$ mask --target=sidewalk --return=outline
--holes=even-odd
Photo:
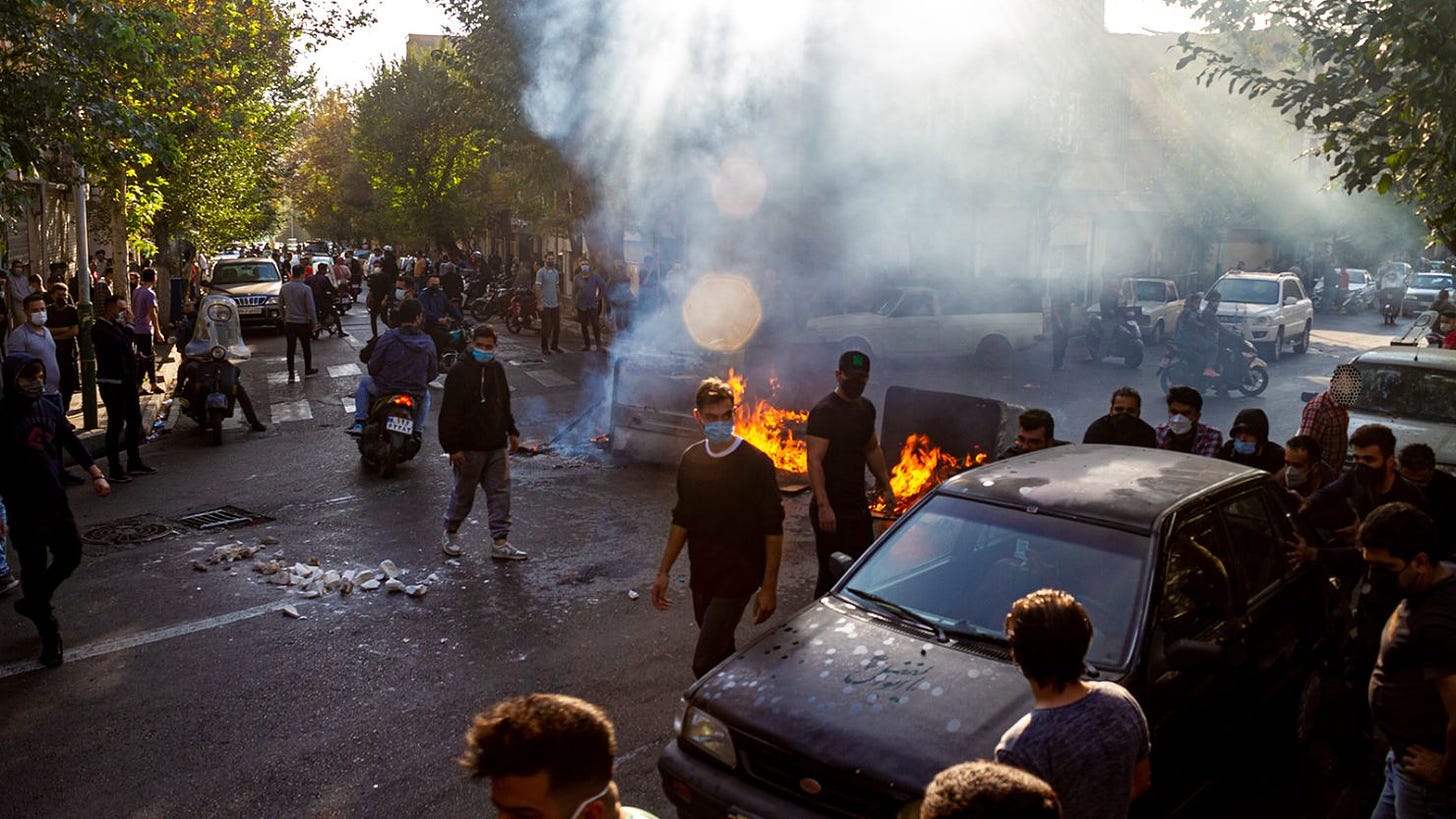
[[[141,432],[143,446],[154,438],[153,425],[158,418],[166,418],[164,410],[175,387],[175,379],[181,360],[170,343],[156,344],[158,381],[165,390],[162,394],[144,393],[140,397],[142,425]],[[103,463],[105,459],[105,430],[107,422],[106,408],[97,396],[97,426],[92,429],[82,429],[82,413],[79,400],[73,399],[73,407],[67,418],[77,429],[77,436],[93,458]]]

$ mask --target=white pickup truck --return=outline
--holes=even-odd
[[[985,366],[998,367],[1009,365],[1013,351],[1032,346],[1044,329],[1039,292],[1034,288],[994,289],[969,281],[963,289],[947,290],[916,286],[896,287],[874,312],[840,314],[810,319],[808,329],[825,341],[850,349],[860,349],[871,357],[898,358],[945,357],[973,355]]]

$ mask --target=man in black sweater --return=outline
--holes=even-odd
[[[454,472],[453,490],[444,519],[443,552],[454,557],[463,553],[457,531],[472,509],[477,484],[484,490],[488,512],[488,524],[493,543],[489,554],[496,560],[525,560],[529,555],[509,544],[510,514],[510,484],[508,454],[519,446],[519,434],[511,411],[509,389],[503,367],[495,358],[497,335],[489,325],[476,326],[468,353],[447,373],[439,420],[439,441],[448,455]]]
[[[763,453],[733,433],[734,397],[730,386],[717,377],[702,381],[696,393],[694,416],[704,428],[707,440],[690,446],[682,455],[677,478],[677,497],[668,539],[652,592],[653,605],[661,611],[670,607],[667,591],[671,569],[686,543],[691,565],[690,580],[695,620],[700,630],[691,668],[699,678],[735,651],[734,631],[755,589],[754,624],[764,623],[774,612],[782,544],[783,510],[771,460]]]
[[[142,462],[139,450],[142,420],[138,394],[139,378],[133,334],[126,320],[126,299],[120,295],[106,296],[101,314],[93,324],[91,334],[96,360],[96,380],[100,397],[107,411],[106,448],[111,483],[129,483],[134,475],[153,474],[156,470]],[[123,440],[127,458],[127,467],[123,469],[121,459]]]

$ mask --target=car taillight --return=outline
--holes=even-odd
[[[394,397],[391,401],[392,404],[408,407],[412,407],[414,402],[413,398],[405,393]]]

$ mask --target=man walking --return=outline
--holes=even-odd
[[[318,326],[317,311],[312,289],[304,282],[304,266],[296,263],[292,268],[290,281],[284,284],[280,290],[280,301],[283,307],[287,355],[288,382],[295,383],[295,355],[297,345],[302,344],[305,376],[317,374],[317,370],[312,367],[311,350],[311,335]]]
[[[870,359],[861,351],[848,351],[841,355],[835,375],[838,386],[809,412],[806,429],[806,446],[812,497],[809,512],[815,538],[818,572],[814,596],[821,597],[834,582],[832,554],[838,551],[855,558],[864,553],[873,540],[873,526],[864,489],[864,473],[867,465],[876,479],[876,490],[887,508],[894,508],[895,503],[886,462],[875,431],[877,410],[863,395],[870,374]]]
[[[535,297],[541,311],[541,347],[543,354],[563,351],[559,344],[562,285],[560,272],[556,268],[556,262],[552,254],[547,254],[542,268],[537,271],[535,282]]]
[[[492,545],[490,555],[495,560],[525,560],[528,554],[510,544],[510,482],[508,453],[519,447],[519,433],[511,411],[509,387],[503,366],[495,360],[497,335],[489,325],[476,326],[468,353],[447,373],[439,420],[439,440],[450,461],[455,478],[445,518],[443,552],[454,557],[462,554],[458,530],[472,509],[477,486],[485,492]]]
[[[142,372],[148,377],[151,393],[159,394],[163,391],[157,381],[156,358],[154,342],[164,342],[165,338],[161,331],[155,291],[156,271],[148,266],[140,272],[140,285],[132,294],[132,326],[137,353],[141,360]]]
[[[1117,683],[1101,681],[1083,682],[1086,655],[1094,630],[1085,609],[1068,592],[1044,588],[1015,601],[1004,626],[1014,662],[1026,678],[1035,700],[1035,708],[1004,733],[995,751],[996,761],[1028,771],[1050,784],[1062,802],[1063,816],[1069,819],[1121,819],[1129,814],[1130,803],[1149,788],[1151,778],[1149,765],[1150,737],[1145,715],[1132,695]]]
[[[108,482],[55,404],[42,398],[46,375],[42,361],[24,353],[12,353],[2,364],[4,395],[0,402],[0,468],[0,498],[9,514],[0,535],[8,537],[19,557],[23,598],[15,602],[15,611],[34,622],[41,639],[40,662],[51,668],[63,663],[63,643],[51,603],[55,590],[80,564],[82,545],[61,478],[60,451],[63,447],[90,475],[96,495],[104,497],[111,493]]]
[[[782,546],[783,510],[772,463],[766,455],[733,433],[735,398],[731,386],[718,378],[709,378],[700,383],[695,398],[694,418],[703,426],[706,439],[684,450],[677,474],[677,497],[666,547],[651,591],[654,607],[665,611],[670,605],[667,593],[671,569],[686,543],[691,566],[690,586],[695,620],[700,630],[692,662],[693,675],[701,677],[735,651],[734,631],[756,589],[752,622],[760,625],[774,613]]]
[[[134,335],[125,323],[125,299],[118,294],[105,298],[101,314],[92,326],[91,335],[97,363],[97,384],[100,397],[107,411],[106,450],[111,483],[129,483],[134,475],[154,474],[156,470],[142,462],[139,452],[142,422],[138,392],[139,378],[134,348]],[[123,437],[127,458],[127,468],[123,470],[120,456]]]
[[[589,262],[584,259],[580,262],[577,274],[573,277],[574,303],[577,319],[581,329],[583,345],[582,351],[591,351],[593,341],[598,351],[602,350],[601,341],[600,312],[605,288],[605,284],[600,275],[594,272]]]

